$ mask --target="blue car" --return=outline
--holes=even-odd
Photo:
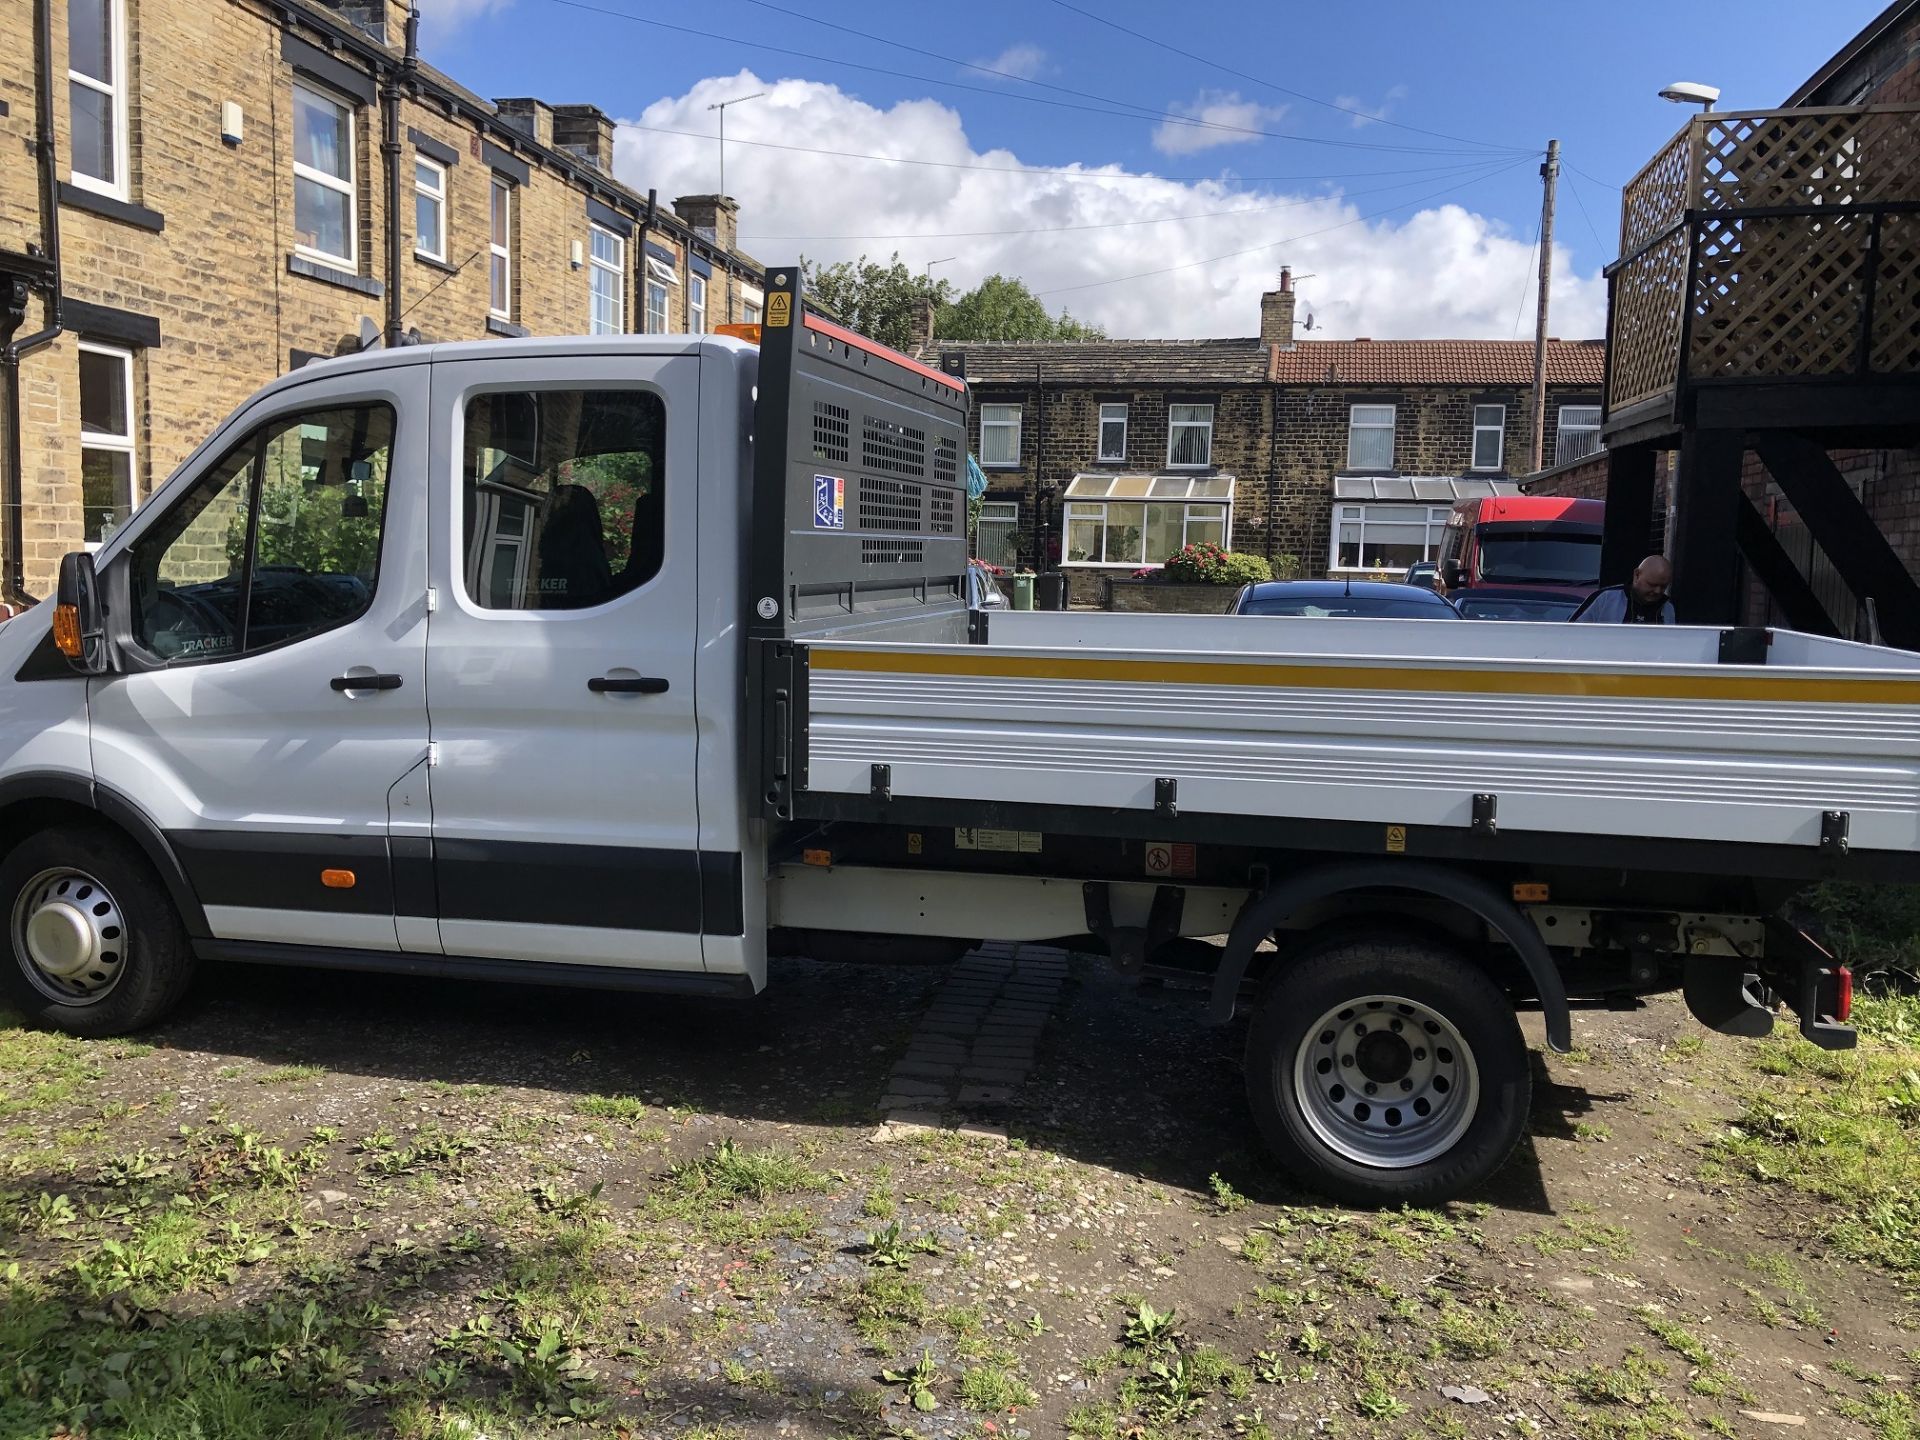
[[[1445,597],[1426,589],[1397,582],[1331,579],[1327,580],[1265,582],[1248,585],[1238,593],[1230,614],[1325,618],[1462,619],[1459,610]]]

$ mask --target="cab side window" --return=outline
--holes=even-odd
[[[129,548],[132,638],[156,657],[171,662],[230,658],[291,643],[355,619],[371,605],[377,574],[394,420],[390,406],[369,404],[314,411],[276,420],[247,436],[206,472],[160,521]]]
[[[554,391],[480,393],[466,405],[463,450],[464,581],[471,600],[484,608],[506,610],[567,610],[591,608],[630,592],[657,574],[663,562],[665,418],[663,401],[648,391]]]

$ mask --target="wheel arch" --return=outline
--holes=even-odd
[[[60,823],[104,823],[134,843],[157,872],[190,938],[201,941],[212,936],[201,903],[165,834],[141,808],[116,791],[84,777],[57,772],[30,772],[0,779],[0,850],[10,852],[28,837]]]
[[[1544,940],[1508,896],[1484,878],[1432,862],[1367,860],[1327,864],[1289,874],[1248,899],[1235,921],[1214,976],[1208,1018],[1211,1023],[1224,1024],[1232,1019],[1241,983],[1259,943],[1289,917],[1310,905],[1365,890],[1386,890],[1445,902],[1473,916],[1502,937],[1521,959],[1541,1004],[1549,1047],[1562,1054],[1571,1048],[1570,1010],[1564,984]]]

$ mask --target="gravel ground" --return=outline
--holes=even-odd
[[[1754,1059],[1781,1044],[1705,1039],[1673,1000],[1626,1012],[1578,1012],[1573,1056],[1539,1056],[1529,1139],[1483,1193],[1443,1211],[1368,1213],[1323,1206],[1265,1163],[1242,1101],[1237,1032],[1205,1029],[1198,990],[1118,977],[1097,959],[1002,946],[946,972],[777,962],[769,991],[751,1005],[232,969],[213,972],[184,1016],[133,1045],[0,1031],[0,1272],[14,1266],[0,1315],[0,1434],[510,1436],[1086,1436],[1911,1436],[1912,1297],[1896,1274],[1829,1253],[1816,1207],[1717,1160],[1715,1146],[1769,1079]]]

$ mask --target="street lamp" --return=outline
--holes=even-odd
[[[719,130],[720,154],[719,194],[724,197],[726,193],[724,177],[725,149],[725,111],[727,107],[757,98],[763,98],[766,92],[754,92],[753,94],[733,98],[726,101],[714,103],[706,107],[710,111],[716,110],[720,111]]]
[[[1721,93],[1717,87],[1694,82],[1676,81],[1657,92],[1661,98],[1677,104],[1700,104],[1703,114],[1711,112]]]
[[[958,258],[956,255],[927,261],[924,268],[925,277],[929,284],[931,279],[931,270],[934,265],[948,263]]]

